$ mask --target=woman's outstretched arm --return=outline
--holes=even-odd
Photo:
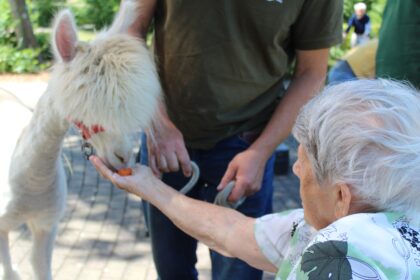
[[[237,211],[189,198],[181,194],[165,184],[153,175],[152,171],[148,167],[138,165],[133,171],[133,176],[122,177],[111,171],[98,157],[92,156],[90,159],[93,164],[101,175],[113,182],[117,187],[134,194],[148,201],[161,211],[176,225],[188,234],[205,244],[212,249],[226,256],[239,258],[253,266],[262,270],[275,272],[277,270],[275,266],[268,261],[261,252],[254,236],[254,227],[255,219],[247,217]]]

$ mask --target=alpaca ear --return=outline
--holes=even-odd
[[[128,0],[123,0],[120,6],[120,10],[119,11],[115,17],[111,26],[108,30],[108,32],[113,34],[122,33],[127,33],[130,26],[135,20],[138,12],[138,6],[136,2]]]
[[[53,29],[53,38],[52,42],[55,58],[58,60],[67,62],[71,61],[74,57],[76,53],[77,34],[77,30],[74,19],[72,13],[68,10],[62,10],[56,17]]]

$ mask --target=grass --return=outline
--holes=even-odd
[[[79,30],[78,33],[78,37],[80,41],[89,41],[93,39],[95,37],[96,33],[97,32],[85,30]]]

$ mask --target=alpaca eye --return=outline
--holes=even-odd
[[[99,65],[101,62],[101,58],[96,58],[93,63],[95,66],[99,66]]]
[[[89,68],[87,65],[82,71],[83,74],[87,74],[89,72]]]

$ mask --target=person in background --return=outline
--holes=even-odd
[[[351,80],[363,78],[375,78],[375,65],[376,53],[378,45],[378,39],[373,39],[368,42],[362,45],[360,45],[352,49],[339,61],[332,67],[328,73],[328,82],[329,84],[341,82]]]
[[[378,77],[390,78],[409,81],[418,88],[420,88],[420,1],[416,0],[406,0],[402,1],[396,0],[388,0],[384,12],[379,37],[379,43],[376,58],[376,72]]]
[[[148,164],[156,174],[162,173],[163,182],[178,190],[184,186],[191,172],[191,160],[197,163],[201,171],[199,181],[188,195],[201,200],[214,201],[215,195],[234,179],[236,183],[228,199],[234,203],[242,197],[247,198],[237,209],[241,212],[254,218],[272,212],[274,150],[289,134],[299,110],[324,84],[330,47],[341,42],[343,1],[318,0],[270,1],[238,0],[188,0],[174,1],[138,0],[139,6],[138,18],[131,27],[131,33],[138,36],[145,36],[152,20],[154,25],[154,52],[164,92],[164,101],[159,127],[148,130],[147,145],[142,145],[142,155],[148,155]],[[197,240],[178,229],[158,208],[151,206],[149,210],[149,225],[154,261],[160,280],[197,279],[198,274],[195,268]],[[213,279],[244,279],[256,280],[262,278],[262,272],[251,267],[239,259],[227,258],[212,250],[211,255]],[[296,64],[292,81],[286,91],[282,83],[290,63],[295,60]]]
[[[420,279],[420,113],[420,92],[405,84],[386,80],[356,80],[330,86],[304,106],[297,119],[293,131],[295,138],[299,141],[298,158],[292,169],[300,180],[300,192],[303,208],[264,216],[257,219],[243,215],[237,211],[186,197],[156,178],[148,167],[137,165],[132,176],[122,177],[110,170],[96,156],[90,159],[100,173],[119,187],[149,201],[184,231],[225,256],[240,258],[255,267],[277,273],[276,280],[307,279]],[[231,279],[239,279],[233,273]]]
[[[371,25],[369,16],[366,13],[367,8],[365,3],[359,2],[354,5],[354,14],[350,18],[348,22],[348,26],[343,34],[344,39],[347,36],[352,27],[354,27],[354,31],[351,38],[351,46],[352,48],[358,45],[366,43],[369,39],[369,35],[371,30]]]

